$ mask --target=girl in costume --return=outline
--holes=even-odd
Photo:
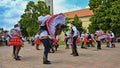
[[[39,47],[40,43],[41,43],[39,38],[39,34],[38,32],[35,36],[34,44],[36,45],[36,50],[40,50]]]
[[[8,46],[13,46],[13,55],[15,60],[21,60],[19,54],[19,52],[23,44],[21,39],[22,37],[20,29],[20,27],[17,23],[14,27],[14,28],[11,34],[11,38],[9,44],[8,42]]]

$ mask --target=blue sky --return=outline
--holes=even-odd
[[[25,7],[26,9],[26,4],[30,1],[34,1],[34,2],[37,0],[0,0],[0,28],[4,28],[5,30],[9,30],[14,27],[12,26],[17,23],[18,23],[19,19],[20,21],[20,17],[24,12]],[[89,7],[88,4],[89,0],[53,0],[54,14],[61,13],[62,11],[62,13],[71,11],[76,10],[83,9],[84,8],[88,8]]]

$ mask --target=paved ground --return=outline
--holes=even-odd
[[[74,56],[70,55],[71,51],[71,49],[65,49],[65,46],[60,46],[57,52],[55,53],[51,53],[49,54],[49,58],[52,62],[52,64],[48,65],[46,65],[42,64],[42,62],[43,48],[41,44],[40,49],[42,49],[38,51],[34,49],[36,48],[35,47],[30,45],[31,44],[25,43],[25,45],[22,49],[20,53],[21,57],[22,55],[22,60],[20,61],[16,61],[13,59],[11,53],[12,55],[12,47],[4,46],[0,46],[0,68],[120,68],[120,43],[116,43],[116,48],[107,48],[104,46],[102,46],[102,50],[96,50],[96,48],[91,48],[91,47],[87,49],[81,49],[79,45],[78,47],[78,51],[79,55],[78,57],[72,57]]]

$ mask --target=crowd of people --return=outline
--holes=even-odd
[[[65,27],[64,28],[65,24],[65,18],[63,14],[55,14],[57,15],[49,16],[51,15],[47,15],[39,16],[38,18],[38,22],[40,25],[40,31],[34,36],[29,39],[27,39],[29,43],[31,40],[33,47],[35,44],[35,49],[38,50],[40,50],[39,45],[42,43],[44,47],[43,58],[43,64],[51,64],[51,62],[52,61],[48,60],[48,53],[51,52],[53,53],[58,50],[57,49],[59,46],[58,42],[60,41],[59,36],[61,32]],[[75,56],[79,56],[79,54],[77,48],[77,44],[75,43],[80,43],[81,41],[81,48],[87,49],[89,47],[95,47],[94,43],[92,42],[96,42],[97,44],[97,49],[100,50],[101,50],[101,42],[102,40],[106,40],[107,44],[106,48],[107,47],[109,47],[114,48],[115,46],[114,39],[115,37],[113,32],[111,31],[109,31],[105,33],[100,29],[97,30],[95,34],[86,33],[84,32],[80,33],[77,28],[74,24],[76,22],[72,21],[71,23],[70,30],[66,32],[65,33],[65,39],[66,49],[69,49],[71,45],[71,51],[72,51],[71,55]],[[9,46],[13,46],[13,58],[16,60],[21,60],[21,56],[19,56],[19,53],[24,44],[23,45],[21,30],[20,31],[20,26],[19,24],[15,24],[13,29],[12,29],[8,32],[8,36],[7,45]]]

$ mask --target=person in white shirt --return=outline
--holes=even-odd
[[[38,21],[40,24],[40,37],[42,44],[43,42],[44,47],[44,51],[43,60],[43,64],[51,64],[51,63],[48,59],[48,54],[50,50],[51,46],[49,41],[49,37],[47,28],[45,22],[51,17],[48,15],[44,16],[40,16],[38,17]]]
[[[75,25],[74,24],[74,20],[71,24],[71,33],[73,38],[72,43],[72,52],[73,50],[72,55],[75,56],[79,56],[77,50],[76,41],[79,33]]]
[[[51,64],[51,62],[47,60],[48,54],[50,50],[51,46],[50,41],[49,43],[49,39],[51,39],[55,40],[54,37],[55,39],[58,34],[59,36],[62,31],[65,25],[65,18],[64,14],[60,13],[61,14],[58,14],[50,16],[51,15],[46,15],[40,18],[38,16],[38,20],[40,23],[40,37],[42,44],[43,42],[44,48],[44,53],[43,60],[43,64]]]
[[[111,30],[110,32],[110,36],[112,39],[112,43],[111,41],[112,45],[111,48],[115,48],[115,42],[114,44],[115,36],[114,34]]]
[[[70,31],[67,31],[65,34],[65,40],[66,48],[64,49],[69,49],[69,45],[73,44],[71,42],[71,35]]]

